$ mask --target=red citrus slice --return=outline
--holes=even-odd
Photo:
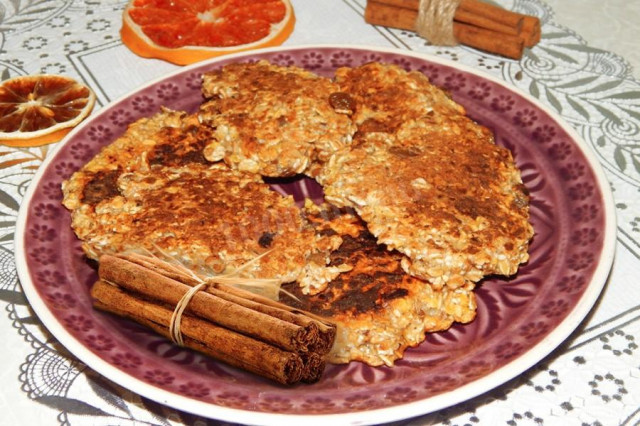
[[[81,122],[91,111],[95,102],[95,94],[86,86],[69,77],[54,75],[35,75],[31,76],[21,76],[6,80],[0,84],[0,144],[25,147],[41,145],[58,141],[75,126]]]
[[[121,34],[123,43],[135,53],[144,57],[163,59],[173,63],[184,65],[217,56],[234,52],[282,44],[292,32],[295,24],[295,17],[289,0],[132,0],[124,10]]]

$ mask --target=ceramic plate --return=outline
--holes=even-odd
[[[253,424],[320,423],[336,420],[342,423],[380,423],[424,414],[464,401],[502,384],[534,365],[566,339],[585,317],[600,294],[612,263],[615,239],[614,209],[609,187],[593,154],[572,130],[540,103],[493,78],[441,59],[394,50],[348,46],[303,46],[272,49],[231,56],[186,67],[140,88],[105,107],[72,132],[58,150],[40,169],[24,199],[19,218],[16,243],[17,266],[22,285],[31,305],[47,328],[78,358],[103,375],[134,392],[177,409],[212,418]],[[393,368],[372,368],[360,363],[328,367],[320,383],[285,388],[173,345],[136,325],[92,309],[89,290],[97,275],[83,257],[79,244],[70,228],[70,215],[61,204],[61,182],[122,133],[130,122],[158,111],[160,106],[193,111],[201,101],[200,74],[231,62],[267,59],[279,65],[298,65],[327,76],[340,66],[355,66],[371,61],[392,63],[424,73],[466,107],[470,116],[494,131],[497,143],[512,149],[531,197],[531,218],[535,231],[530,260],[512,279],[489,279],[477,288],[478,312],[475,322],[428,336],[423,344],[406,352],[406,356]],[[287,187],[298,196],[307,192],[305,181]]]

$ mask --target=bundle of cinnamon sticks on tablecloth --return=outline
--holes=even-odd
[[[320,379],[325,367],[325,357],[333,345],[336,331],[335,326],[316,316],[292,308],[280,303],[231,286],[213,283],[206,285],[189,300],[180,321],[180,332],[184,346],[199,351],[216,359],[287,385],[299,382],[312,383]],[[91,293],[95,307],[133,320],[168,338],[172,338],[171,328],[176,307],[191,288],[203,282],[201,278],[156,257],[137,254],[116,255],[103,255],[99,261],[99,278],[92,288]]]
[[[452,26],[453,37],[458,43],[491,53],[514,59],[521,59],[525,47],[531,47],[538,43],[541,35],[540,22],[537,17],[513,12],[491,4],[477,0],[461,0],[454,11]],[[371,24],[413,31],[417,31],[416,23],[420,9],[423,5],[421,0],[368,0],[365,11],[365,21]]]

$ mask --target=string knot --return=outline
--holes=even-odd
[[[459,44],[454,34],[453,23],[455,14],[461,0],[420,0],[419,7],[418,16],[416,20],[416,32],[422,37],[426,39],[435,45],[448,46],[453,46]]]

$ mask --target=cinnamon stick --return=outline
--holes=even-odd
[[[484,29],[493,31],[504,34],[514,35],[516,36],[520,34],[522,30],[523,19],[519,18],[513,22],[508,24],[496,19],[492,16],[488,16],[480,15],[459,7],[456,12],[454,17],[454,21],[471,25]]]
[[[287,321],[291,321],[301,326],[317,328],[318,332],[318,339],[310,345],[309,350],[323,354],[328,352],[332,347],[336,334],[336,329],[335,325],[328,323],[324,319],[309,312],[303,312],[295,308],[284,305],[262,296],[244,291],[231,286],[222,285],[218,285],[208,290],[214,293],[253,308],[261,312],[266,313]]]
[[[521,25],[522,21],[522,15],[494,5],[478,0],[461,0],[458,10],[462,10],[477,16],[488,18],[505,26],[514,27]]]
[[[538,18],[511,11],[477,0],[462,0],[455,13],[453,22],[454,36],[462,44],[492,53],[516,59],[521,57],[524,47],[531,47],[539,42],[541,35],[540,22]],[[365,21],[371,24],[412,31],[416,31],[416,21],[420,4],[420,0],[369,0],[366,5],[365,12]]]
[[[503,34],[497,37],[495,32],[487,30],[466,24],[459,23],[454,26],[454,35],[461,43],[474,48],[514,59],[518,59],[522,57],[524,46],[523,40],[518,36]]]
[[[415,25],[418,14],[418,10],[403,7],[399,7],[381,2],[368,0],[366,5],[364,15],[365,21],[370,24],[383,26],[405,30],[413,31],[417,30]]]
[[[540,20],[536,17],[515,12],[478,0],[462,0],[459,6],[458,10],[468,12],[479,17],[483,17],[500,24],[509,27],[519,27],[518,34],[523,41],[526,47],[531,47],[538,43],[541,35]]]
[[[541,25],[540,20],[536,17],[525,15],[523,18],[523,22],[520,36],[523,38],[526,47],[531,47],[537,44],[541,39]]]
[[[399,7],[415,10],[419,10],[420,0],[382,0],[379,2],[390,6]]]
[[[322,376],[326,366],[326,364],[322,356],[315,352],[308,352],[300,355],[303,363],[303,371],[302,376],[300,380],[305,383],[309,383],[309,384],[318,382]]]
[[[306,327],[271,316],[225,299],[210,293],[201,291],[195,294],[187,306],[186,311],[224,327],[262,340],[287,350],[294,351],[307,351],[310,345],[315,345],[318,335],[317,327]],[[105,255],[100,258],[99,267],[99,276],[105,281],[114,283],[125,289],[136,292],[144,296],[175,307],[191,286],[187,285],[122,258],[109,255]]]
[[[317,340],[310,344],[309,350],[326,354],[331,348],[336,334],[336,327],[322,318],[309,312],[303,312],[299,310],[259,295],[230,286],[219,284],[212,284],[202,291],[242,306],[274,317],[307,328],[309,333],[318,332]],[[159,259],[134,253],[118,255],[122,258],[155,271],[163,276],[168,277],[187,285],[192,286],[199,284],[203,278],[193,274],[189,274],[177,267]]]
[[[302,359],[299,355],[231,331],[200,319],[187,315],[182,318],[181,330],[185,337],[185,346],[232,365],[260,375],[280,383],[290,385],[301,380],[305,371]],[[91,294],[94,299],[96,308],[129,318],[146,326],[168,338],[173,309],[150,301],[141,299],[124,290],[99,279],[92,288]]]
[[[332,347],[336,332],[335,325],[315,316],[266,298],[230,286],[208,283],[202,290],[195,293],[186,305],[180,323],[181,344],[234,366],[247,370],[284,384],[291,384],[299,381],[312,383],[320,379],[325,367],[325,356]],[[94,285],[91,292],[95,307],[136,321],[173,340],[172,331],[176,307],[193,286],[203,283],[203,279],[180,265],[175,265],[154,257],[135,254],[113,256],[104,254],[99,261],[99,280]]]

